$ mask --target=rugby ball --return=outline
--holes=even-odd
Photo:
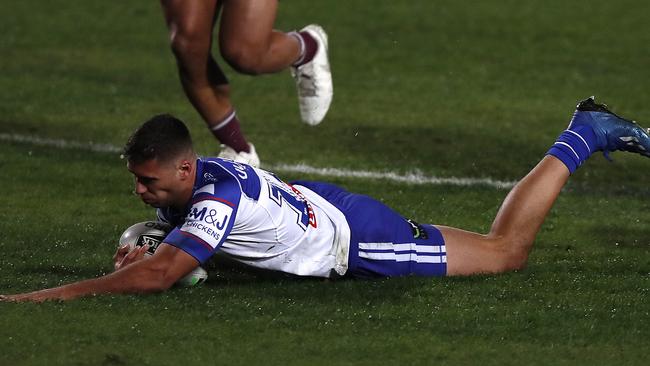
[[[124,231],[119,240],[119,246],[128,245],[130,250],[146,245],[150,246],[144,256],[153,255],[158,247],[173,228],[171,225],[162,222],[152,221],[146,221],[132,225]],[[208,275],[206,270],[199,266],[190,273],[176,282],[176,284],[185,287],[197,285],[205,281]]]

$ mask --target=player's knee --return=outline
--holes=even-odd
[[[508,272],[512,271],[521,270],[525,268],[527,264],[528,258],[528,254],[520,251],[511,251],[505,255],[502,265],[503,265],[503,272]]]
[[[204,35],[190,31],[176,31],[171,34],[170,39],[170,45],[173,53],[180,62],[184,62],[187,60],[198,57],[205,57],[209,54],[210,40]]]
[[[512,271],[521,270],[525,268],[527,264],[528,260],[528,251],[521,248],[525,246],[517,245],[512,245],[505,251],[502,257],[502,262],[503,272],[508,272]]]
[[[232,68],[241,73],[249,75],[257,75],[263,72],[261,68],[262,64],[263,53],[259,51],[256,47],[242,43],[227,42],[227,43],[221,45],[221,54],[224,59]]]
[[[499,273],[521,270],[526,267],[528,260],[528,250],[524,248],[530,247],[525,243],[521,243],[516,239],[510,239],[504,238],[501,243],[497,247],[497,259],[494,264],[494,272]]]

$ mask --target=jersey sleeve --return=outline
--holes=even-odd
[[[164,242],[179,248],[191,255],[201,263],[206,262],[225,241],[233,227],[241,194],[241,190],[236,182],[223,181],[216,184],[210,184],[202,188],[194,194],[189,210],[184,222],[178,226],[165,238]]]

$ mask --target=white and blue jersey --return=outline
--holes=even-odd
[[[217,158],[202,158],[197,160],[196,178],[192,200],[184,212],[178,212],[170,208],[158,210],[158,218],[175,226],[174,230],[165,238],[164,242],[182,249],[202,263],[206,262],[218,249],[236,260],[252,266],[305,276],[331,277],[333,271],[342,276],[347,270],[350,237],[349,228],[342,213],[322,198],[310,192],[303,192],[285,183],[269,172],[231,161]]]
[[[248,165],[218,158],[199,158],[197,162],[196,179],[192,199],[183,212],[167,208],[158,210],[158,219],[176,226],[163,242],[182,249],[203,264],[216,252],[220,251],[238,261],[255,267],[304,276],[331,277],[347,276],[364,277],[415,275],[444,275],[446,271],[446,257],[443,237],[433,225],[419,225],[404,218],[383,204],[369,197],[348,192],[337,186],[325,183],[300,181],[287,184],[271,173]]]

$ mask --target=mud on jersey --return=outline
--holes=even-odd
[[[272,173],[243,164],[218,158],[199,158],[197,162],[196,179],[192,199],[187,209],[181,212],[168,208],[158,209],[158,219],[176,226],[174,230],[165,238],[164,242],[182,249],[203,264],[218,250],[241,262],[252,266],[305,276],[331,277],[333,271],[342,276],[347,271],[350,230],[343,214],[335,207],[324,199],[308,189],[300,186],[293,187],[282,181]]]

